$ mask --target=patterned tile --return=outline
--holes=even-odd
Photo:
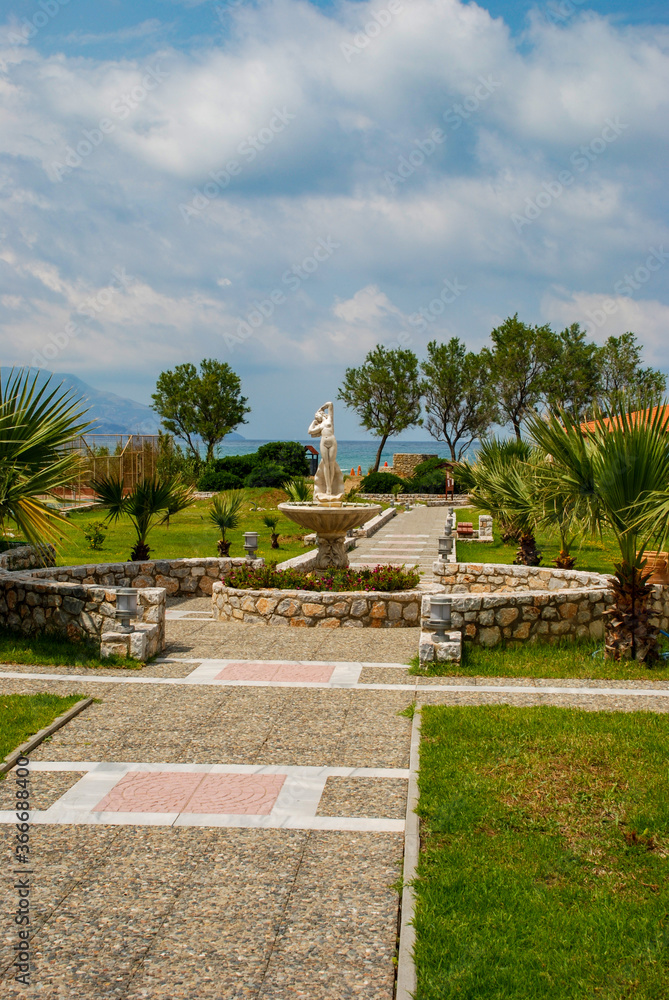
[[[131,772],[125,775],[96,806],[96,811],[153,812],[181,812],[191,796],[195,788],[202,778],[202,774],[180,773]]]
[[[240,661],[230,663],[216,675],[215,680],[229,680],[303,682],[326,683],[330,681],[334,670],[334,665],[322,665],[291,663],[265,662],[248,662]]]
[[[203,778],[183,811],[187,813],[250,815],[268,815],[271,811],[286,779],[286,775],[209,774]]]
[[[125,775],[97,805],[95,811],[170,813],[198,813],[244,815],[269,815],[285,781],[285,775],[204,774],[189,772],[174,773],[158,772],[132,772]]]

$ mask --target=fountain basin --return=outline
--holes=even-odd
[[[382,508],[379,504],[349,504],[343,503],[338,506],[327,506],[318,502],[310,503],[297,503],[286,502],[278,504],[278,508],[290,519],[302,526],[310,529],[323,537],[330,537],[344,535],[351,529],[361,526],[381,512]]]
[[[377,504],[349,504],[343,503],[330,506],[319,502],[303,503],[284,502],[278,505],[278,509],[290,519],[302,526],[316,532],[317,536],[318,553],[315,569],[347,568],[349,564],[348,556],[345,545],[345,538],[348,531],[361,526],[381,512],[382,508]]]

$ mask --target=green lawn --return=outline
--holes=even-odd
[[[411,673],[426,676],[576,678],[607,679],[640,679],[666,682],[669,678],[669,660],[661,660],[651,667],[637,661],[618,661],[605,660],[602,651],[604,642],[568,642],[563,640],[557,644],[524,643],[506,648],[499,646],[488,649],[468,643],[463,643],[463,658],[461,664],[453,663],[430,664],[428,669],[423,669],[419,664],[417,655],[410,661]],[[664,639],[662,649],[668,649]]]
[[[277,503],[287,499],[282,490],[254,489],[248,491],[250,501],[243,510],[240,527],[226,534],[231,543],[230,556],[245,557],[243,536],[245,531],[257,531],[259,535],[258,555],[269,561],[280,562],[305,552],[301,536],[308,532],[276,511]],[[218,555],[216,544],[221,532],[207,519],[211,501],[198,500],[188,509],[170,518],[169,526],[156,526],[148,536],[152,559],[177,559]],[[78,565],[88,563],[123,562],[129,559],[135,536],[129,519],[123,518],[109,527],[102,548],[93,550],[84,537],[82,528],[91,521],[103,520],[103,512],[87,512],[69,515],[70,528],[64,532],[58,547],[57,561],[59,565]],[[271,530],[263,524],[262,517],[269,514],[279,514],[280,549],[271,549]],[[252,503],[265,509],[258,511],[251,510]]]
[[[121,667],[129,669],[139,669],[144,664],[134,659],[116,656],[102,660],[90,646],[83,642],[73,642],[58,636],[43,634],[28,636],[3,633],[0,637],[0,663],[8,664],[53,665],[101,668]]]
[[[500,705],[480,707],[429,706],[424,708],[419,778],[422,843],[416,886],[416,955],[418,979],[417,1000],[664,1000],[669,994],[669,778],[666,749],[669,738],[669,716],[650,713],[593,713],[549,707],[521,708]]]
[[[62,697],[48,693],[27,695],[0,695],[0,761],[30,737],[48,725],[56,718],[61,715],[85,696],[78,694]]]
[[[605,531],[601,540],[586,539],[578,543],[571,552],[576,559],[575,570],[603,573],[613,573],[614,563],[620,560],[620,554],[613,535],[610,531]],[[493,543],[457,542],[457,554],[459,562],[512,564],[515,558],[517,547],[515,543],[504,544],[500,538],[498,521],[494,519],[493,530],[495,539]],[[536,536],[539,549],[542,553],[542,566],[553,566],[560,548],[558,536],[540,532]],[[470,509],[457,508],[456,513],[458,522],[471,522],[477,529],[479,513]]]

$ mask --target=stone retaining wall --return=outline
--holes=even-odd
[[[0,569],[9,572],[15,572],[40,567],[50,567],[55,565],[56,550],[50,543],[37,548],[28,545],[13,547],[0,554]]]
[[[441,591],[452,594],[452,628],[461,629],[464,640],[491,648],[503,642],[547,641],[554,642],[563,639],[604,638],[605,613],[614,601],[608,576],[599,574],[535,567],[510,566],[499,564],[450,564],[437,560],[434,565],[434,575]],[[653,626],[669,630],[669,587],[654,585],[652,598]],[[421,616],[424,630],[429,616],[429,595],[422,602]]]
[[[418,627],[422,592],[416,591],[395,592],[326,592],[270,589],[244,590],[229,587],[217,582],[213,589],[213,619],[242,623],[304,627],[354,627],[399,628]]]
[[[550,567],[530,567],[502,564],[460,563],[446,563],[439,559],[433,565],[433,573],[435,581],[443,586],[445,593],[489,593],[519,590],[532,591],[550,591],[596,587],[608,587],[610,578],[601,574],[571,570],[561,570]]]
[[[364,494],[360,493],[358,497],[365,500],[378,503],[392,503],[395,499],[399,504],[410,503],[423,503],[429,506],[464,506],[469,504],[469,497],[465,494],[457,494],[453,497],[446,498],[439,494],[415,494],[401,493],[397,498],[392,494]]]
[[[115,632],[117,623],[115,618],[116,590],[101,587],[84,585],[77,583],[35,579],[31,575],[20,573],[0,573],[0,626],[30,634],[51,631],[67,635],[72,638],[79,637],[100,646],[103,634]],[[163,589],[143,588],[138,590],[138,620],[145,624],[157,626],[149,656],[163,648],[165,644],[165,593]]]
[[[257,569],[264,565],[264,559],[250,560],[243,558],[221,558],[213,557],[170,560],[152,560],[144,562],[130,562],[110,564],[92,564],[70,567],[52,567],[33,571],[30,575],[35,579],[54,579],[61,582],[71,582],[106,587],[164,588],[168,596],[198,597],[211,595],[213,583],[228,574],[233,566],[249,565]]]

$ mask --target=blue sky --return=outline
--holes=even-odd
[[[421,356],[428,341],[456,335],[478,350],[501,319],[517,311],[526,322],[586,325],[596,341],[632,329],[643,342],[647,361],[669,372],[669,248],[666,164],[669,87],[669,9],[666,4],[563,0],[553,2],[468,4],[452,0],[380,0],[316,5],[299,0],[134,0],[67,0],[8,0],[0,24],[0,316],[3,364],[34,364],[74,374],[96,386],[147,402],[160,370],[213,355],[239,371],[252,407],[247,437],[302,436],[316,406],[335,396],[346,366],[358,364],[376,343],[409,345]],[[355,417],[338,409],[340,437],[361,437]]]

